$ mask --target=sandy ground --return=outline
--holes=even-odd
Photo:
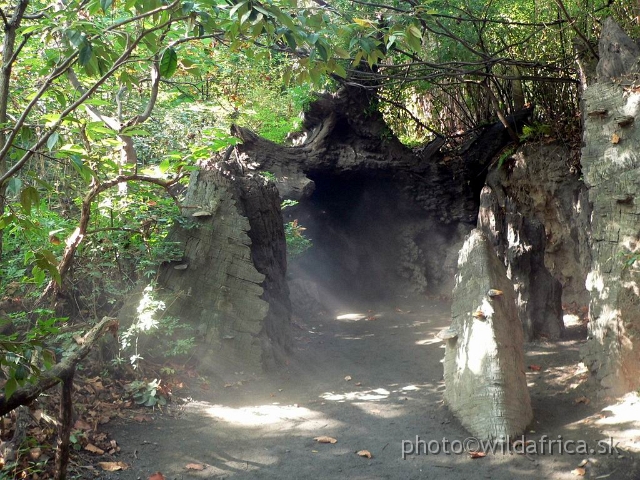
[[[104,479],[145,479],[158,470],[168,479],[223,478],[308,479],[513,479],[528,480],[581,478],[572,472],[583,463],[585,478],[640,479],[640,463],[634,450],[640,450],[640,402],[633,394],[619,403],[612,399],[596,399],[578,359],[583,329],[575,326],[566,342],[527,345],[527,364],[542,367],[527,374],[536,418],[526,438],[537,442],[542,436],[585,442],[592,448],[612,435],[614,444],[620,441],[618,454],[559,454],[557,445],[553,454],[497,453],[474,459],[468,454],[434,454],[437,443],[446,438],[452,451],[469,436],[443,403],[442,357],[444,345],[434,335],[449,323],[449,307],[445,302],[423,298],[411,301],[399,298],[385,309],[368,305],[340,306],[318,318],[298,320],[295,329],[295,350],[286,369],[259,377],[237,372],[211,377],[208,391],[195,387],[188,392],[191,399],[164,412],[149,412],[153,422],[110,424],[108,429],[122,449],[114,459],[131,465],[127,471],[94,474]],[[417,438],[427,442],[433,453],[402,456],[403,440],[408,451]],[[336,444],[319,444],[314,437],[329,436],[338,440]],[[360,457],[356,452],[365,449],[373,458]],[[201,465],[202,470],[188,470],[187,464]]]

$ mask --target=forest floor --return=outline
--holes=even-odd
[[[579,347],[586,333],[580,321],[569,328],[568,338],[558,343],[539,342],[526,345],[526,362],[535,420],[525,439],[537,442],[538,453],[499,452],[476,458],[469,454],[435,454],[436,443],[448,439],[450,451],[457,451],[468,434],[443,403],[442,364],[444,346],[434,335],[449,324],[449,305],[441,300],[424,298],[411,300],[399,297],[392,305],[336,305],[335,310],[311,319],[296,319],[294,351],[287,366],[271,374],[251,375],[240,372],[222,373],[193,381],[190,387],[175,395],[172,403],[162,410],[144,409],[144,421],[114,420],[103,426],[120,448],[119,453],[90,458],[86,452],[74,461],[76,473],[82,472],[83,477],[130,480],[138,479],[257,478],[273,479],[326,478],[370,479],[469,478],[538,480],[543,479],[608,478],[612,480],[640,480],[640,401],[635,394],[621,399],[597,398],[584,368],[579,363]],[[556,443],[553,454],[541,453],[539,439],[544,435],[553,440],[583,442],[595,449],[600,439],[617,445],[618,453],[559,454]],[[128,469],[106,473],[97,467],[97,461],[122,462]],[[429,453],[401,455],[416,445],[416,437],[428,443]],[[337,443],[320,443],[313,439],[324,436],[334,438]],[[512,449],[521,451],[525,445],[516,442]]]

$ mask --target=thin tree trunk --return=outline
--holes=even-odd
[[[62,379],[61,392],[59,427],[55,463],[55,469],[54,480],[65,480],[69,460],[70,448],[70,436],[72,425],[73,404],[72,399],[73,382],[75,370],[73,365]]]
[[[7,115],[10,87],[12,68],[15,61],[16,48],[15,44],[16,38],[16,32],[19,27],[28,4],[30,0],[20,0],[15,9],[13,15],[9,18],[3,17],[4,25],[4,35],[2,57],[2,64],[0,68],[0,123],[3,127],[0,131],[0,148],[4,147],[7,140],[6,134],[4,132],[4,126],[7,122]],[[0,185],[0,217],[4,214],[6,203],[7,183],[5,182]],[[5,156],[0,157],[0,178],[7,172],[7,161]],[[3,230],[0,228],[0,259],[2,258],[3,246]]]

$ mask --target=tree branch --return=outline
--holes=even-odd
[[[81,96],[64,110],[50,128],[42,134],[38,141],[9,169],[0,177],[0,185],[17,173],[32,156],[32,151],[37,151],[45,145],[48,139],[59,127],[69,114],[76,110],[79,106],[83,105],[86,100],[97,91],[99,87],[107,81],[122,65],[126,63],[132,53],[145,36],[155,31],[160,30],[172,23],[176,19],[170,19],[160,25],[143,31],[129,46],[114,63],[114,65]],[[56,78],[62,76],[74,64],[79,52],[74,52],[50,75],[26,108],[16,123],[4,146],[0,152],[0,159],[5,158],[28,115]]]
[[[556,0],[557,4],[569,22],[569,23],[578,36],[582,39],[593,55],[595,59],[599,59],[598,53],[593,46],[580,30],[575,24],[575,19],[571,18],[562,0]]]
[[[0,396],[0,416],[8,413],[21,405],[27,405],[34,401],[40,394],[56,385],[71,372],[80,361],[86,357],[97,340],[108,331],[117,331],[119,323],[117,319],[109,317],[104,317],[101,321],[90,330],[83,338],[83,343],[78,349],[63,360],[44,372],[42,374],[36,383],[27,385],[16,390],[8,400],[4,395]]]

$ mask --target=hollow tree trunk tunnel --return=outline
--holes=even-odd
[[[336,173],[324,172],[311,172],[307,175],[315,184],[314,193],[298,205],[283,211],[285,221],[297,220],[313,243],[312,248],[295,261],[297,268],[302,269],[319,283],[338,295],[343,294],[362,301],[383,301],[413,293],[441,294],[450,291],[453,282],[457,249],[464,235],[472,226],[458,222],[442,223],[410,201],[406,185],[394,178],[392,171],[356,171]]]

